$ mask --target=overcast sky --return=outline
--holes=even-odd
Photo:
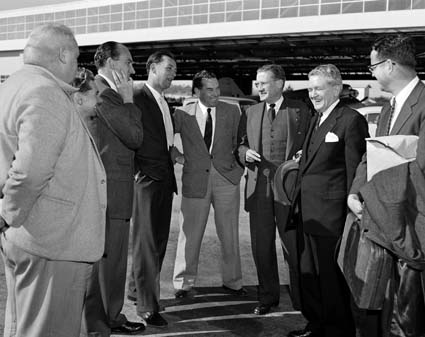
[[[20,9],[18,8],[33,7],[43,5],[48,5],[62,3],[70,2],[73,0],[0,0],[0,11],[3,10]]]

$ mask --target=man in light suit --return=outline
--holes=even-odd
[[[247,167],[247,177],[245,193],[245,208],[250,214],[251,245],[259,283],[258,290],[258,304],[254,309],[254,313],[260,315],[268,313],[272,307],[279,305],[280,293],[280,288],[275,243],[277,226],[283,245],[284,254],[289,266],[291,275],[291,294],[297,300],[296,289],[297,270],[296,263],[295,229],[287,223],[288,214],[290,209],[274,201],[272,187],[274,175],[278,166],[295,155],[302,147],[311,116],[308,108],[304,103],[284,98],[282,92],[285,82],[285,74],[283,68],[274,64],[270,64],[260,67],[257,71],[256,84],[262,102],[248,109],[245,117],[241,119],[239,131],[241,142],[238,148],[238,154],[240,162]]]
[[[114,41],[109,41],[99,46],[96,51],[94,58],[98,73],[95,79],[101,101],[96,108],[96,118],[89,124],[94,126],[92,132],[100,153],[107,175],[108,188],[107,193],[108,198],[105,255],[95,267],[87,294],[85,306],[85,312],[86,334],[92,334],[97,333],[101,336],[106,337],[113,333],[134,333],[144,330],[144,324],[140,322],[129,322],[121,312],[124,302],[130,220],[132,211],[134,176],[134,152],[142,143],[143,131],[140,111],[133,102],[133,83],[130,76],[135,73],[132,64],[132,57],[127,47]]]
[[[176,74],[177,66],[172,54],[166,51],[157,51],[148,58],[146,66],[148,74],[148,79],[141,90],[135,93],[134,101],[136,105],[142,112],[142,119],[144,138],[142,145],[137,149],[135,158],[136,170],[135,194],[133,208],[133,273],[130,279],[128,296],[137,300],[137,314],[143,318],[148,325],[159,326],[167,326],[167,321],[159,314],[160,284],[160,273],[167,246],[171,217],[173,194],[177,189],[173,164],[170,153],[173,149],[174,139],[174,131],[170,111],[164,96],[164,90],[169,88]]]
[[[399,135],[419,135],[425,126],[425,85],[421,82],[416,73],[415,46],[413,41],[409,36],[401,35],[386,35],[376,40],[372,47],[369,69],[377,80],[383,90],[393,95],[392,99],[382,109],[377,127],[376,136]],[[394,298],[401,294],[407,294],[410,287],[420,287],[420,274],[406,265],[406,273],[401,273],[400,264],[395,265],[400,283],[393,285],[397,291],[392,292],[390,301],[386,302],[382,311],[356,310],[359,319],[356,323],[361,335],[369,337],[380,336],[384,333],[388,333],[390,325],[402,330],[411,324],[410,316],[405,314],[402,321],[392,315]],[[353,213],[360,219],[363,207],[360,192],[360,188],[366,183],[367,169],[366,155],[358,166],[348,199],[348,205]],[[411,308],[416,296],[407,296],[405,301],[397,306],[398,310],[396,315],[408,312],[407,308]]]
[[[347,212],[346,199],[358,164],[366,148],[365,139],[368,135],[368,127],[365,118],[356,111],[343,105],[338,99],[342,88],[342,80],[339,70],[332,64],[318,66],[309,73],[309,96],[317,113],[310,126],[303,148],[299,172],[300,182],[299,203],[301,220],[297,231],[300,269],[301,310],[308,322],[306,329],[290,332],[289,337],[355,337],[355,331],[350,306],[350,296],[348,287],[336,263],[335,254],[337,243],[342,234]]]
[[[237,295],[245,295],[246,291],[242,286],[242,277],[239,247],[239,217],[240,195],[239,184],[243,169],[237,162],[234,154],[237,144],[237,136],[240,114],[236,106],[225,103],[219,101],[220,90],[218,80],[214,74],[204,70],[195,75],[193,79],[193,92],[200,100],[196,103],[176,110],[174,116],[175,132],[181,134],[184,156],[184,164],[182,180],[182,193],[180,229],[174,269],[173,283],[176,290],[176,298],[186,297],[189,291],[194,285],[196,280],[200,248],[211,205],[214,209],[216,230],[222,249],[222,266],[223,288]]]
[[[67,26],[56,24],[38,26],[30,35],[23,53],[24,66],[0,86],[0,98],[2,105],[0,116],[0,223],[2,254],[8,291],[5,319],[4,336],[29,336],[34,337],[61,336],[78,337],[80,332],[84,298],[93,263],[101,258],[104,251],[106,201],[106,174],[94,142],[75,107],[72,96],[78,90],[70,85],[76,74],[79,51],[74,35]]]

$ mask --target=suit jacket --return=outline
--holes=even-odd
[[[300,165],[301,186],[300,191],[301,212],[304,231],[308,233],[325,236],[340,236],[342,232],[347,212],[346,198],[354,177],[356,169],[366,149],[365,138],[369,136],[367,121],[358,112],[339,103],[313,135],[317,114],[313,119],[303,147],[303,153]],[[334,142],[326,141],[331,132],[339,139]]]
[[[263,116],[265,115],[266,105],[264,101],[247,109],[246,114],[242,118],[240,123],[239,132],[240,145],[238,149],[238,157],[240,162],[247,167],[245,194],[245,210],[251,211],[254,200],[254,194],[256,186],[258,173],[258,163],[245,163],[245,155],[247,150],[251,148],[259,153],[261,146],[261,137]],[[301,149],[306,135],[311,117],[309,108],[302,102],[285,98],[280,108],[280,113],[286,116],[288,125],[286,154],[282,159],[281,163],[293,157],[297,151]],[[272,165],[270,179],[273,179],[274,173],[277,168]],[[262,161],[265,161],[263,157]]]
[[[174,169],[170,154],[170,150],[167,144],[166,133],[162,113],[155,98],[145,84],[140,90],[136,92],[134,98],[136,106],[142,111],[142,120],[144,135],[144,140],[141,146],[137,149],[135,157],[136,171],[141,175],[147,176],[151,179],[158,181],[170,181],[173,192],[177,192],[177,187],[174,173]]]
[[[6,231],[7,240],[31,254],[54,260],[60,260],[94,262],[101,258],[104,250],[106,198],[106,175],[100,156],[88,130],[76,110],[71,96],[77,89],[54,77],[52,73],[41,67],[26,64],[21,70],[12,75],[0,88],[0,99],[3,107],[0,117],[0,195],[3,199],[0,208],[1,215],[10,226]]]
[[[418,135],[423,126],[422,121],[425,120],[425,85],[420,81],[416,86],[405,102],[390,133],[392,135]],[[361,188],[367,181],[367,164],[366,155],[364,155],[357,169],[355,178],[353,182],[350,194],[358,194]],[[382,136],[386,135],[388,121],[390,114],[390,105],[389,103],[383,106],[377,126],[376,136]]]
[[[181,134],[183,149],[185,160],[182,178],[182,195],[189,198],[201,198],[205,196],[207,190],[209,171],[212,164],[217,171],[235,185],[239,184],[243,171],[242,167],[238,164],[234,155],[237,145],[237,135],[240,117],[239,111],[235,106],[223,102],[219,102],[216,108],[216,119],[214,137],[210,154],[206,146],[200,129],[195,116],[196,110],[200,109],[198,104],[193,104],[177,109],[174,114],[174,120],[175,132]]]
[[[124,103],[121,96],[111,88],[103,77],[97,75],[95,81],[99,90],[99,95],[102,101],[96,107],[97,119],[95,117],[93,134],[101,156],[107,174],[108,190],[107,188],[108,206],[108,216],[112,218],[125,219],[130,219],[132,212],[134,177],[134,151],[141,146],[143,139],[143,131],[141,119],[141,111],[132,103]]]

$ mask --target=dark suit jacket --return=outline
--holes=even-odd
[[[212,163],[217,171],[235,185],[239,184],[243,169],[237,162],[234,153],[237,146],[237,136],[240,114],[236,106],[223,102],[219,102],[216,108],[216,117],[214,137],[210,154],[206,146],[200,129],[196,119],[196,109],[200,109],[198,104],[193,104],[177,109],[174,115],[174,120],[175,132],[181,135],[185,161],[183,169],[182,184],[182,195],[189,198],[203,198],[206,194],[208,183],[209,171]]]
[[[147,176],[151,179],[158,181],[170,181],[172,190],[176,193],[177,187],[174,173],[174,169],[167,143],[166,134],[162,113],[155,98],[145,84],[140,90],[135,93],[134,99],[137,106],[142,112],[142,121],[144,133],[144,140],[141,146],[137,149],[135,158],[136,164],[136,171],[143,176]]]
[[[245,155],[247,150],[251,148],[258,152],[260,151],[261,141],[262,122],[266,106],[266,102],[262,102],[247,109],[246,116],[242,117],[239,128],[240,145],[238,149],[238,157],[240,162],[247,167],[245,194],[245,210],[250,211],[252,202],[254,201],[254,193],[256,186],[258,171],[258,164],[245,162]],[[301,149],[307,132],[309,123],[311,116],[309,108],[302,102],[285,98],[280,108],[279,112],[287,116],[288,120],[287,144],[286,153],[282,158],[281,163],[293,157],[297,151]],[[273,179],[273,175],[277,167],[275,167],[269,179]]]
[[[141,112],[133,103],[124,103],[120,95],[108,86],[108,84],[99,74],[95,79],[102,102],[97,105],[97,117],[94,121],[94,129],[92,133],[98,147],[107,176],[107,191],[108,213],[109,217],[121,219],[131,219],[132,207],[134,178],[134,151],[142,144],[143,138],[143,130],[141,120]]]
[[[356,111],[339,103],[312,136],[316,122],[317,116],[313,119],[303,147],[303,153],[300,165],[301,191],[300,200],[304,231],[311,234],[326,236],[338,236],[342,234],[347,210],[346,198],[359,163],[366,148],[365,139],[368,135],[368,126],[365,118]],[[329,139],[334,138],[327,134],[332,133],[338,137],[338,142],[326,142],[326,135]],[[311,137],[313,142],[310,144]]]
[[[404,104],[390,133],[392,135],[419,135],[420,131],[423,126],[423,122],[425,119],[425,85],[420,81],[415,87]],[[367,181],[367,164],[366,155],[364,155],[357,169],[355,178],[353,182],[350,194],[355,194],[359,193],[360,189]],[[390,105],[388,102],[382,109],[377,127],[376,136],[382,136],[386,135],[387,126],[390,113]]]

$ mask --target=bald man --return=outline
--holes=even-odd
[[[2,252],[8,291],[5,320],[4,336],[59,337],[79,337],[84,299],[88,279],[92,271],[92,263],[103,255],[105,241],[106,175],[98,152],[89,133],[74,107],[71,95],[76,91],[69,83],[73,80],[77,70],[78,46],[71,30],[64,25],[49,24],[36,28],[30,35],[23,54],[24,67],[11,76],[0,88],[0,99],[2,106],[0,117],[0,221]]]

